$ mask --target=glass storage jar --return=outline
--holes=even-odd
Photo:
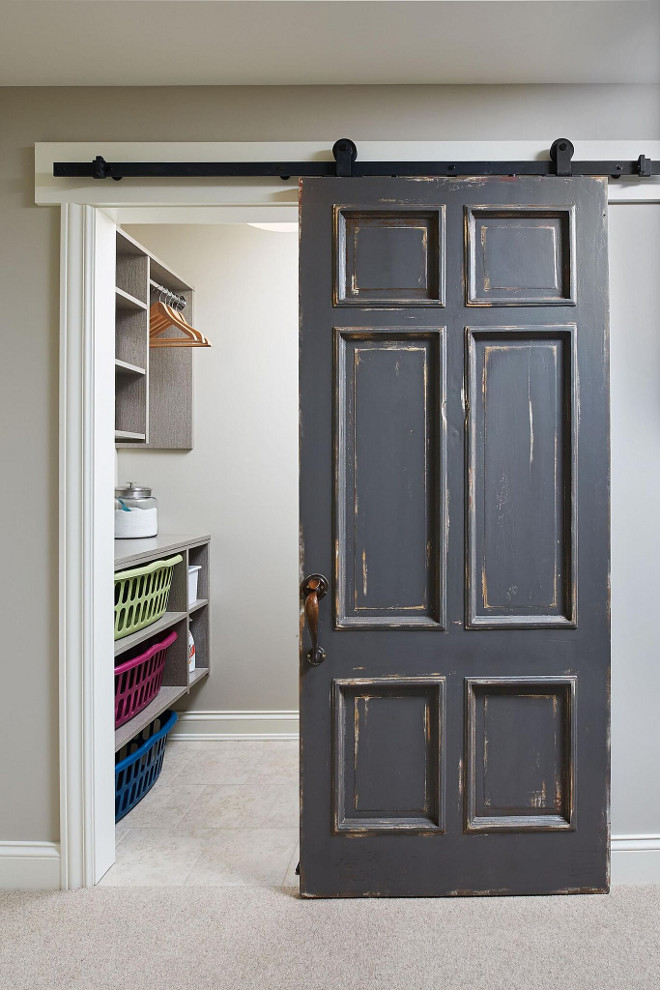
[[[115,488],[115,539],[132,539],[154,537],[158,532],[158,523],[157,519],[158,509],[157,499],[152,495],[152,489],[130,483]]]

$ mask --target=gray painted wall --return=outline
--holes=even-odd
[[[33,144],[37,141],[111,140],[307,140],[351,134],[358,139],[552,139],[560,133],[574,139],[660,138],[660,89],[649,86],[555,86],[231,88],[67,89],[0,89],[0,290],[2,301],[3,359],[0,363],[0,415],[4,474],[18,489],[1,534],[9,566],[1,569],[0,618],[8,632],[3,660],[4,711],[0,724],[0,750],[13,756],[3,762],[0,840],[57,840],[58,834],[57,618],[57,477],[59,230],[57,210],[33,206]],[[635,800],[635,831],[660,827],[645,792]],[[639,754],[631,747],[626,772],[634,776]],[[655,311],[644,310],[648,322]]]
[[[660,721],[657,714],[660,695],[660,656],[657,621],[658,572],[660,565],[660,325],[660,205],[610,206],[611,359],[612,473],[612,775],[613,832],[621,834],[660,834],[660,788],[657,784],[660,749]]]

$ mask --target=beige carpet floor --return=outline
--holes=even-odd
[[[104,888],[66,893],[0,893],[0,986],[14,990],[147,990],[377,990],[595,990],[660,989],[660,886],[615,888],[611,895],[517,898],[302,901],[291,888]]]

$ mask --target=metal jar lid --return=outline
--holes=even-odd
[[[143,498],[148,498],[152,496],[152,489],[147,487],[136,485],[130,481],[128,484],[115,488],[115,497],[122,498],[136,499]]]

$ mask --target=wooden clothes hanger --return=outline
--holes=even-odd
[[[189,324],[181,312],[162,302],[162,300],[151,304],[149,318],[149,347],[188,347],[199,346],[210,347],[211,345],[207,338]],[[171,327],[175,327],[183,332],[184,337],[163,337],[159,335]]]

